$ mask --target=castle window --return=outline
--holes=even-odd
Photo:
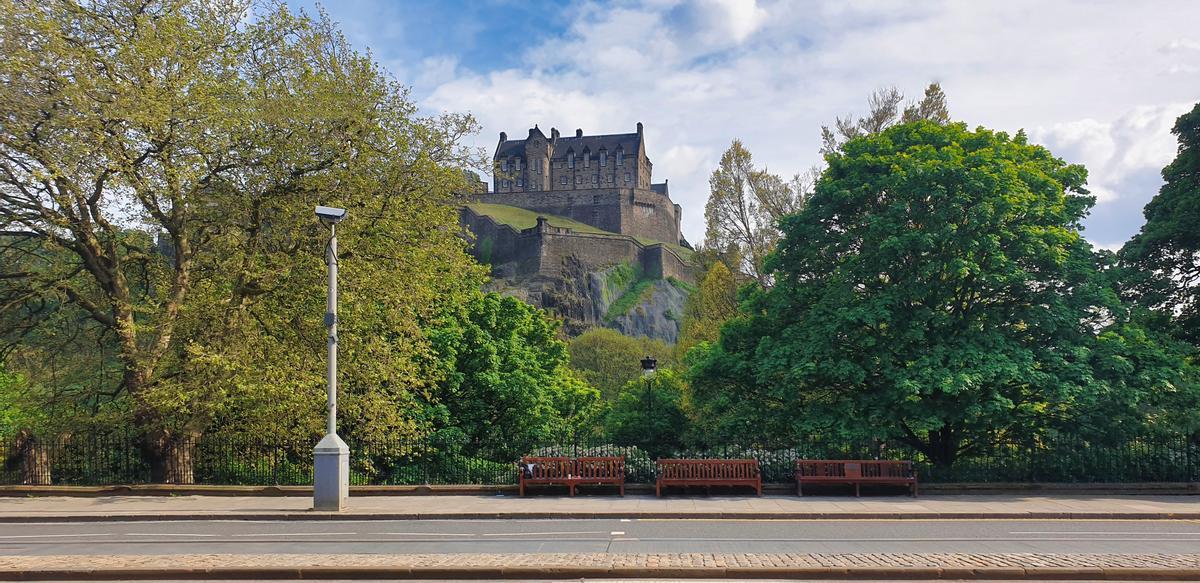
[[[500,165],[500,170],[505,173],[508,169],[508,161],[506,160],[501,160]]]
[[[574,178],[576,178],[575,182],[578,186],[578,184],[582,184],[582,176],[578,175]]]
[[[560,184],[563,185],[567,185],[568,181],[567,177],[566,176],[562,176],[560,179]]]
[[[602,149],[600,152],[600,166],[604,168],[607,164],[607,151]]]
[[[584,167],[586,168],[590,168],[590,157],[589,153],[585,152],[584,155]]]
[[[599,176],[597,175],[593,175],[592,178],[593,179],[592,182],[594,184],[598,184],[599,182]]]
[[[631,173],[627,172],[625,174],[625,182],[627,183],[631,182]]]
[[[616,151],[616,166],[623,166],[623,149],[619,148]]]
[[[614,181],[614,177],[612,175],[608,175],[607,178],[607,182],[611,183]]]
[[[568,162],[569,168],[573,169],[576,167],[575,162],[575,157],[574,152],[568,152]]]
[[[514,168],[518,173],[521,169],[521,160],[522,159],[518,158],[514,160]]]
[[[521,178],[517,178],[516,183],[517,187],[522,187],[524,186],[523,179]]]
[[[507,189],[511,188],[511,184],[509,180],[505,180],[503,184],[504,188]]]

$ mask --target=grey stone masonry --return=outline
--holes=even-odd
[[[635,133],[586,136],[579,128],[573,136],[564,137],[554,128],[548,138],[536,125],[523,140],[509,140],[505,132],[501,132],[494,156],[493,192],[475,196],[478,202],[509,205],[570,218],[611,232],[671,243],[680,243],[680,207],[671,201],[667,182],[652,184],[652,165],[646,152],[643,124],[639,122]]]

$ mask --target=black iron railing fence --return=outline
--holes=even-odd
[[[784,447],[750,447],[734,445],[682,448],[651,444],[645,447],[615,444],[596,439],[570,439],[535,445],[447,442],[432,438],[378,440],[350,444],[352,485],[398,485],[511,484],[517,481],[516,459],[523,455],[622,455],[626,457],[628,483],[648,483],[654,480],[654,459],[660,457],[757,458],[767,483],[790,483],[795,459],[908,459],[916,461],[922,482],[1200,482],[1200,439],[1183,436],[1156,436],[1131,439],[1116,443],[1097,443],[1069,437],[1031,442],[1002,441],[957,459],[950,465],[935,465],[919,452],[901,443],[872,441],[853,443],[814,439]],[[306,485],[312,482],[312,449],[316,441],[301,442],[212,435],[175,444],[180,459],[187,459],[186,472],[175,471],[157,479],[136,435],[113,433],[77,435],[56,439],[0,439],[0,484],[109,485],[169,481],[200,484],[253,485]]]

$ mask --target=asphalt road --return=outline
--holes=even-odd
[[[424,521],[323,521],[259,521],[113,522],[0,524],[0,555],[102,554],[267,553],[529,553],[609,552],[614,553],[750,552],[773,553],[804,552],[835,553],[1003,553],[1026,552],[1057,553],[1194,553],[1200,550],[1200,521],[1020,521],[1002,520],[896,521],[614,520],[446,520]]]

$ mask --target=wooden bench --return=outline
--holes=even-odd
[[[795,460],[795,477],[797,484],[797,494],[801,497],[803,484],[824,484],[833,483],[854,485],[856,497],[860,495],[860,485],[865,484],[874,484],[903,485],[908,486],[912,496],[916,497],[918,493],[918,485],[917,474],[911,461],[855,460]]]
[[[620,495],[624,495],[625,468],[624,457],[582,457],[575,459],[563,456],[527,456],[522,458],[519,464],[519,495],[524,496],[527,485],[563,485],[568,487],[570,497],[574,495],[578,485],[617,485],[620,489]]]
[[[755,459],[661,459],[657,461],[656,495],[661,496],[664,487],[697,485],[712,486],[750,486],[755,488],[758,495],[762,496],[762,483],[759,462]]]
[[[579,485],[618,485],[620,496],[624,496],[625,470],[625,456],[609,457],[592,456],[576,458],[576,475],[572,489]]]

